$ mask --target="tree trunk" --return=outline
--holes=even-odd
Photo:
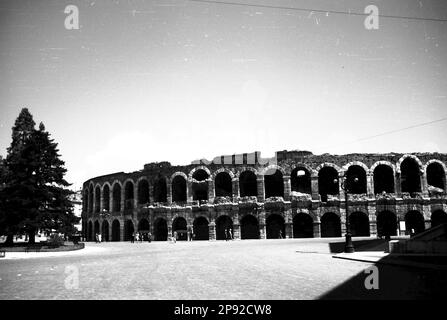
[[[35,229],[31,229],[30,231],[29,229],[28,236],[29,240],[28,241],[29,244],[35,244]]]
[[[8,233],[7,236],[5,243],[5,245],[10,246],[12,246],[14,241],[14,235],[12,233]]]

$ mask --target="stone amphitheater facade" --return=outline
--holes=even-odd
[[[446,181],[446,154],[434,153],[419,153],[403,154],[397,153],[379,154],[315,155],[307,151],[276,151],[276,157],[269,159],[262,159],[259,152],[218,157],[211,161],[200,160],[184,166],[175,166],[167,162],[145,164],[143,170],[128,173],[120,172],[88,179],[83,185],[82,227],[85,240],[93,240],[96,233],[101,233],[103,241],[128,241],[134,232],[150,233],[153,240],[166,241],[175,233],[179,240],[225,240],[227,230],[231,229],[234,239],[252,239],[318,237],[341,237],[346,231],[346,216],[353,236],[377,236],[403,234],[412,229],[417,233],[438,224],[447,222]]]

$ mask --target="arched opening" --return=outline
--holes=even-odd
[[[126,210],[133,209],[134,205],[134,185],[132,182],[128,181],[125,185],[125,208]]]
[[[226,231],[227,229],[231,229],[233,233],[233,221],[229,216],[225,215],[220,215],[216,220],[216,240],[225,240],[226,238]]]
[[[132,221],[133,220],[126,220],[124,224],[124,241],[130,241],[134,233],[135,229],[134,230],[134,225]]]
[[[215,180],[215,194],[216,196],[227,197],[232,197],[232,180],[230,175],[226,172],[221,172],[216,175]]]
[[[397,220],[396,216],[393,212],[387,211],[381,211],[377,216],[377,233],[379,237],[382,237],[393,236],[397,235]]]
[[[293,237],[296,238],[312,238],[313,236],[313,220],[311,216],[307,214],[301,212],[297,214],[296,214],[293,219]]]
[[[100,240],[108,242],[109,240],[109,224],[107,220],[104,220],[102,223],[101,229],[102,239]]]
[[[199,169],[194,172],[194,173],[192,177],[195,181],[192,184],[193,200],[208,200],[208,182],[207,180],[209,177],[208,173],[204,170],[203,169]]]
[[[110,211],[110,190],[108,185],[106,184],[103,188],[103,210],[108,211],[106,212]]]
[[[172,233],[177,232],[177,240],[184,241],[188,240],[187,239],[187,223],[185,218],[181,217],[176,217],[178,218],[175,218],[172,224]]]
[[[112,198],[113,204],[113,212],[120,212],[121,210],[121,186],[117,183],[116,183],[113,188],[113,192],[112,194],[113,200]]]
[[[360,166],[358,165],[351,165],[346,172],[347,184],[349,187],[349,193],[354,194],[363,194],[367,193],[367,186],[366,173],[364,169]]]
[[[172,197],[173,197],[172,201],[175,202],[186,202],[187,200],[187,186],[186,179],[182,176],[178,175],[177,174],[172,181]]]
[[[93,194],[93,187],[94,186],[90,185],[89,190],[89,194],[88,198],[89,200],[88,205],[88,209],[89,213],[93,213],[93,203],[94,199]]]
[[[149,221],[146,219],[144,218],[140,220],[138,224],[138,231],[141,232],[150,232],[150,228]]]
[[[424,231],[425,229],[425,224],[423,215],[420,212],[412,210],[412,211],[407,212],[405,216],[405,220],[406,232],[411,235],[411,231],[414,230],[414,234],[417,234]]]
[[[376,194],[380,194],[384,192],[389,193],[394,193],[394,175],[393,170],[390,166],[381,164],[377,166],[374,170],[373,176],[374,182],[374,193]]]
[[[339,194],[338,173],[336,169],[332,167],[323,167],[318,174],[318,181],[319,193],[321,196],[321,201],[326,202],[328,198],[328,195],[335,195]]]
[[[339,216],[334,213],[330,212],[326,212],[321,218],[321,237],[341,237],[341,224]]]
[[[369,219],[367,215],[365,213],[361,212],[351,212],[353,213],[349,213],[349,219],[351,235],[354,237],[365,236],[370,236]]]
[[[240,222],[241,234],[241,239],[259,239],[260,237],[259,230],[259,226],[257,218],[252,215],[248,214],[242,218]]]
[[[447,213],[441,210],[436,210],[438,211],[433,212],[431,216],[431,227],[434,227],[443,224],[447,224]]]
[[[167,186],[165,177],[159,176],[154,182],[153,197],[154,195],[154,202],[157,202],[162,203],[167,202]]]
[[[93,225],[92,221],[89,221],[88,224],[87,240],[88,241],[92,241],[93,229]]]
[[[209,240],[209,233],[208,220],[204,217],[198,217],[194,220],[193,224],[194,240]]]
[[[266,219],[266,235],[267,239],[276,239],[285,238],[285,226],[284,219],[281,215],[277,214],[270,214]]]
[[[427,181],[428,185],[439,188],[445,190],[445,173],[444,169],[441,164],[437,163],[438,162],[433,162],[427,166]]]
[[[274,169],[270,169],[264,174],[265,192],[265,196],[266,198],[273,197],[284,197],[284,183],[283,176],[280,170]]]
[[[96,235],[100,233],[100,225],[98,220],[97,219],[94,223],[94,239],[96,239]]]
[[[88,189],[86,189],[84,190],[83,205],[83,210],[86,212],[88,212],[89,208],[88,207],[89,203],[88,194]]]
[[[168,232],[167,223],[165,219],[161,218],[157,218],[154,223],[154,240],[157,241],[166,241],[168,238]]]
[[[119,221],[115,219],[112,224],[112,241],[120,241],[120,223]]]
[[[144,205],[149,203],[149,184],[147,180],[143,179],[139,181],[138,186],[138,204],[140,205]]]
[[[410,193],[419,192],[421,191],[420,170],[419,165],[414,159],[407,157],[401,164],[401,191]]]
[[[291,190],[297,192],[311,194],[311,176],[309,172],[306,168],[302,167],[298,167],[294,169],[293,169],[291,173]]]
[[[257,178],[255,174],[251,171],[247,170],[247,171],[242,172],[239,177],[239,181],[240,195],[241,197],[256,196],[257,196]]]
[[[100,192],[100,188],[98,185],[95,189],[95,212],[98,213],[100,212],[100,198],[101,194]]]

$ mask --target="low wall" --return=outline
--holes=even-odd
[[[434,241],[412,240],[393,240],[389,242],[389,253],[410,254],[447,254],[447,241]]]

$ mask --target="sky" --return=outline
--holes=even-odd
[[[247,152],[261,151],[263,157],[272,157],[277,150],[308,150],[316,154],[328,153],[447,152],[447,20],[447,0],[332,1],[326,0],[228,0],[227,4],[185,0],[96,1],[0,0],[0,155],[4,156],[11,141],[11,129],[21,109],[27,107],[38,124],[41,120],[57,143],[68,170],[67,179],[76,190],[89,178],[115,172],[140,170],[146,162],[168,161],[176,165],[185,165],[196,159]],[[379,10],[379,29],[365,29],[365,6],[374,4]],[[67,5],[75,5],[79,12],[79,29],[66,29],[65,22],[70,13],[63,12]]]

